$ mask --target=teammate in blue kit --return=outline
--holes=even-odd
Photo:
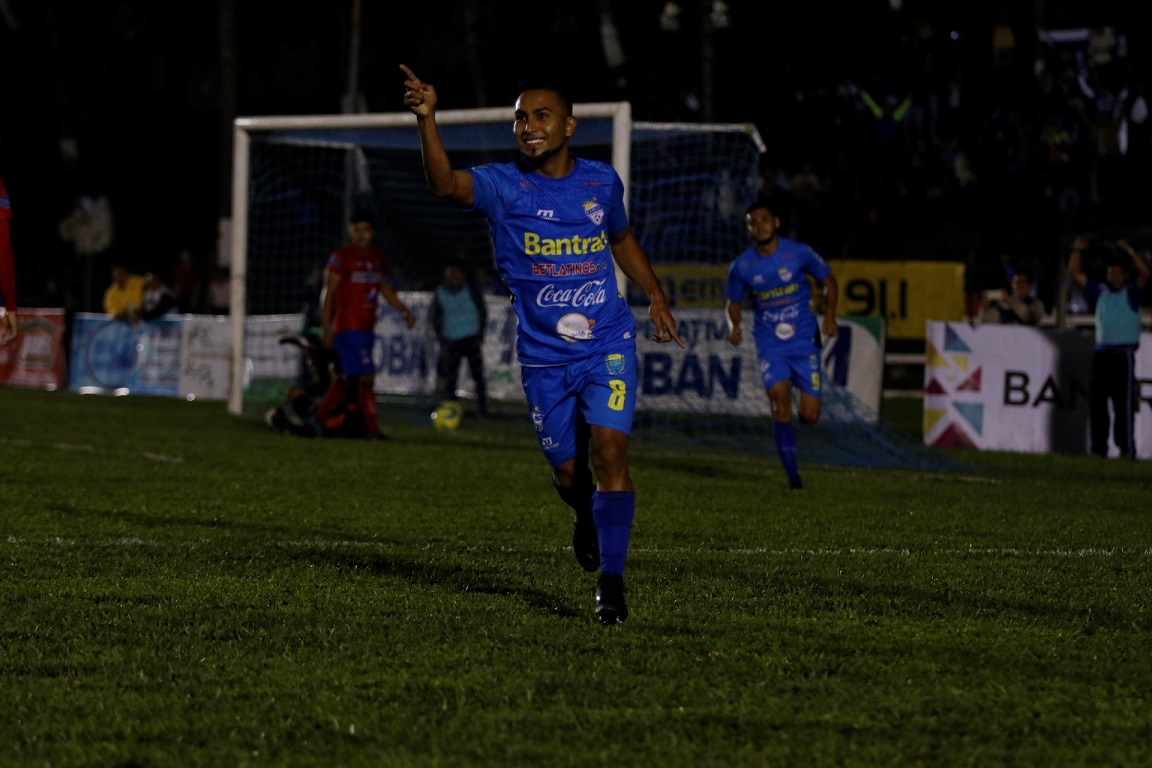
[[[750,298],[754,313],[753,332],[761,377],[769,399],[773,421],[773,437],[791,489],[801,489],[803,485],[798,469],[791,388],[794,384],[799,391],[799,418],[802,423],[813,424],[819,420],[822,393],[821,332],[829,338],[837,335],[838,284],[828,264],[808,245],[778,235],[780,221],[767,201],[753,202],[746,210],[744,221],[755,244],[737,256],[730,266],[726,283],[726,310],[731,343],[739,346],[743,337],[741,322],[744,302]],[[824,288],[824,318],[819,327],[811,306],[812,294],[809,276]]]
[[[635,511],[635,492],[628,465],[628,443],[637,396],[637,362],[635,321],[623,286],[617,283],[615,265],[648,296],[655,342],[682,342],[665,296],[647,257],[629,228],[620,177],[610,165],[570,155],[569,140],[577,125],[569,98],[552,83],[523,88],[516,100],[513,131],[522,157],[517,161],[453,170],[436,123],[436,88],[420,80],[406,65],[399,65],[405,76],[405,103],[416,116],[425,172],[432,192],[462,208],[482,214],[489,222],[498,274],[511,293],[518,322],[517,351],[527,403],[542,452],[552,468],[552,481],[560,496],[575,512],[573,547],[578,563],[589,572],[599,570],[595,595],[595,614],[605,624],[616,624],[628,617],[623,577]]]

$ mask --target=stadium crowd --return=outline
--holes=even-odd
[[[774,28],[763,55],[748,49],[765,31],[747,20],[750,3],[730,2],[730,24],[714,31],[711,83],[703,79],[699,40],[688,37],[690,2],[676,32],[644,4],[605,2],[595,11],[557,7],[533,24],[559,29],[582,50],[601,49],[602,59],[579,57],[578,101],[629,100],[638,121],[754,122],[767,144],[762,163],[763,186],[791,197],[784,225],[827,258],[951,260],[966,263],[970,288],[1003,288],[1003,260],[1034,271],[1036,290],[1052,307],[1069,242],[1080,232],[1099,239],[1124,237],[1142,250],[1151,243],[1146,220],[1152,182],[1144,32],[1124,4],[1060,2],[969,5],[891,0],[837,8],[836,19],[824,19],[816,3],[773,8]],[[128,100],[129,86],[115,89],[83,78],[98,67],[60,64],[59,105],[59,168],[18,169],[6,176],[13,195],[18,250],[36,250],[19,271],[20,293],[34,303],[52,302],[62,286],[79,310],[99,310],[99,285],[115,257],[133,259],[138,270],[171,269],[171,255],[190,243],[199,271],[211,276],[224,256],[218,252],[218,216],[226,214],[227,142],[208,141],[229,109],[189,50],[177,67],[138,66],[160,56],[162,19],[142,7],[107,22],[127,43],[108,46],[107,81],[151,71],[150,99]],[[318,66],[342,53],[323,47],[347,44],[334,13],[280,40],[250,45],[251,20],[236,19],[240,68],[235,79],[237,115],[332,113],[345,69]],[[451,58],[440,65],[440,80],[462,96],[461,108],[505,105],[499,84],[510,72],[499,45],[485,45],[483,59]],[[395,93],[380,74],[404,48],[398,41],[384,45],[366,28],[360,88],[367,110],[395,110]],[[0,37],[13,65],[50,47],[77,57],[77,46],[38,44],[35,5],[19,6],[25,23]],[[119,162],[126,151],[136,158],[165,158],[152,164],[189,181],[185,190],[142,188],[140,172]],[[3,150],[9,161],[21,160],[23,136],[44,136],[31,119],[4,132]],[[164,120],[166,132],[124,132],[146,100],[149,120]],[[497,18],[481,32],[495,40],[522,32],[521,21]],[[38,115],[41,92],[11,100],[21,114]],[[36,220],[49,216],[61,225],[59,242],[47,243]],[[602,31],[607,18],[615,18],[620,36],[611,46]],[[50,185],[59,205],[47,205],[31,184]],[[94,34],[101,19],[88,17],[75,33]],[[457,46],[460,32],[449,25],[441,32]],[[94,252],[110,229],[115,212],[114,240]],[[194,23],[208,25],[212,14],[197,10]],[[194,303],[209,305],[205,280]]]
[[[1146,76],[1125,35],[1109,26],[1053,31],[1008,28],[1002,16],[982,45],[956,40],[926,20],[905,29],[890,63],[865,77],[799,81],[790,94],[788,134],[778,135],[774,121],[757,123],[771,148],[764,158],[763,185],[791,197],[790,230],[829,258],[950,260],[966,264],[969,291],[1005,290],[1012,272],[1027,268],[1046,306],[1054,307],[1062,265],[1075,235],[1088,231],[1100,238],[1126,238],[1144,250],[1151,243],[1148,214],[1152,182],[1149,106],[1145,94]],[[1035,38],[1032,46],[1003,43]]]

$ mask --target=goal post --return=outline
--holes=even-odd
[[[427,186],[415,117],[407,112],[373,114],[238,118],[234,124],[233,214],[227,259],[231,266],[231,366],[228,409],[237,415],[258,413],[280,397],[300,366],[291,346],[277,345],[281,337],[317,327],[321,272],[328,255],[346,242],[348,217],[355,208],[367,207],[376,215],[376,243],[388,254],[390,279],[418,315],[442,280],[445,265],[456,262],[496,283],[488,222],[436,197]],[[623,181],[631,229],[646,252],[678,317],[694,329],[723,315],[723,285],[729,261],[748,245],[742,213],[760,191],[760,158],[765,146],[753,124],[712,124],[633,121],[628,102],[575,104],[578,126],[570,140],[574,155],[611,163]],[[425,323],[411,330],[390,324],[395,319],[386,307],[377,319],[377,394],[422,399],[433,391],[428,379],[436,349]],[[517,154],[510,111],[502,109],[441,110],[437,118],[444,144],[457,169],[513,159]],[[514,330],[504,299],[492,295],[500,310],[490,317],[494,350],[485,352],[486,366],[502,383],[515,379]],[[646,406],[699,413],[702,409],[728,407],[718,398],[663,406],[654,398],[644,398]],[[621,285],[643,325],[647,300],[618,273]],[[511,384],[502,390],[506,400],[523,394]]]

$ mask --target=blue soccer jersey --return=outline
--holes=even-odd
[[[474,181],[474,209],[488,218],[498,274],[511,292],[518,321],[517,352],[521,364],[528,366],[552,366],[615,349],[626,343],[635,343],[635,320],[617,282],[615,267],[609,248],[609,236],[628,228],[621,181],[615,170],[607,163],[577,158],[573,172],[562,180],[522,171],[516,163],[489,164],[469,169]]]
[[[830,273],[830,267],[810,246],[779,236],[776,252],[768,256],[760,255],[753,246],[740,254],[731,264],[726,283],[726,296],[729,301],[741,304],[748,295],[752,298],[754,315],[753,334],[758,350],[773,349],[783,351],[810,350],[819,343],[819,324],[811,306],[811,288],[808,275],[822,282]]]

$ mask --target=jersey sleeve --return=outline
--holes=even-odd
[[[612,178],[610,197],[612,203],[607,224],[608,235],[615,235],[630,227],[624,199],[624,192],[622,180],[617,172],[609,166]]]
[[[492,164],[469,168],[468,172],[473,176],[473,206],[464,210],[474,212],[479,212],[491,221],[502,220],[505,207],[501,191],[505,186],[502,179],[503,166],[499,164]]]
[[[740,303],[745,299],[746,289],[739,267],[740,259],[738,258],[730,264],[725,285],[725,294],[728,301],[735,303]]]
[[[816,279],[821,282],[825,280],[831,272],[830,265],[813,249],[809,246],[806,246],[807,268],[808,272]]]

